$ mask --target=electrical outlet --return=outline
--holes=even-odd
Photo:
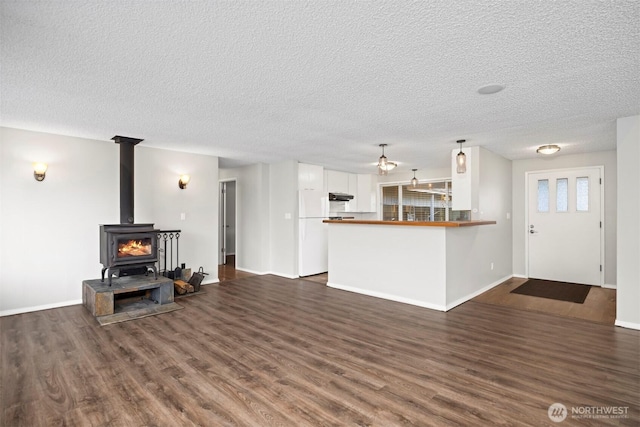
[[[492,261],[490,264],[490,269],[493,270],[494,270],[494,264]]]
[[[186,218],[186,213],[181,213],[180,215],[180,219],[183,220],[187,219]]]

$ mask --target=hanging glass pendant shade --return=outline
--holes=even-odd
[[[456,166],[457,164],[456,170],[458,174],[461,174],[466,173],[466,156],[464,152],[462,150],[462,145],[466,140],[462,139],[464,140],[459,140],[455,141],[460,145],[460,152],[457,154],[456,159]]]
[[[418,179],[416,177],[416,173],[417,169],[412,169],[412,170],[414,173],[414,175],[412,179],[411,180],[411,187],[416,189],[419,183]]]
[[[397,164],[393,162],[388,161],[387,158],[384,153],[384,147],[388,146],[386,144],[379,144],[380,147],[382,147],[382,154],[379,159],[377,167],[378,167],[378,174],[381,175],[387,175],[389,170],[391,170],[397,166]]]

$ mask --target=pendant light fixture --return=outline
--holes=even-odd
[[[414,175],[412,179],[411,180],[411,187],[413,188],[417,188],[419,182],[417,178],[416,177],[416,173],[417,169],[412,169],[412,170],[414,173]]]
[[[386,144],[379,144],[380,147],[382,147],[382,154],[380,157],[377,165],[378,169],[378,174],[381,175],[387,175],[389,170],[390,170],[394,169],[397,165],[396,163],[388,161],[387,158],[384,153],[384,147],[388,146]]]
[[[466,156],[464,152],[462,150],[462,144],[467,141],[463,139],[455,141],[460,145],[460,152],[457,154],[456,159],[456,166],[457,164],[456,170],[458,174],[461,174],[466,173]]]

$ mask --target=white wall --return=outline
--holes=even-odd
[[[236,237],[236,269],[261,274],[267,273],[270,268],[269,231],[269,166],[264,164],[255,164],[249,166],[225,169],[220,169],[219,180],[236,179],[236,206],[237,210]]]
[[[534,159],[516,160],[512,162],[513,200],[513,274],[524,276],[526,271],[526,259],[525,255],[526,243],[526,236],[525,211],[526,207],[525,194],[526,181],[525,172],[534,171],[595,166],[604,166],[604,224],[605,252],[604,285],[616,285],[616,220],[617,180],[616,151],[604,151],[602,152],[588,153],[577,155],[561,155]]]
[[[135,173],[134,184],[135,204],[134,215],[136,223],[154,223],[156,228],[165,230],[180,229],[179,262],[183,263],[195,273],[201,266],[208,275],[203,283],[212,283],[218,281],[217,243],[218,239],[218,158],[213,156],[198,155],[167,150],[162,150],[144,147],[144,141],[135,147]],[[183,174],[191,175],[191,179],[184,191],[178,187],[178,177]],[[181,213],[186,219],[181,220]]]
[[[617,120],[618,195],[617,204],[618,215],[617,234],[617,251],[618,255],[617,274],[617,302],[616,325],[640,329],[640,224],[638,220],[640,208],[640,116],[625,117]]]
[[[286,277],[298,277],[298,161],[286,161],[270,165],[270,243],[269,247],[271,256],[270,267],[271,273]]]
[[[261,274],[274,274],[286,277],[298,277],[297,239],[298,217],[298,163],[292,160],[269,165],[257,164],[244,167],[220,170],[220,180],[236,178],[237,226],[236,269]]]
[[[475,154],[479,156],[479,161],[475,163],[478,168],[478,210],[473,219],[497,221],[495,225],[488,225],[473,227],[469,230],[465,229],[449,229],[447,233],[446,253],[447,257],[447,293],[446,300],[448,309],[496,285],[512,275],[512,225],[506,214],[511,213],[512,206],[511,161],[480,147]]]
[[[443,227],[427,227],[351,224],[346,221],[336,224],[329,224],[328,285],[335,288],[442,311],[446,311],[446,295],[448,283],[446,268],[448,261],[445,256],[446,238],[447,230]]]
[[[3,153],[0,168],[2,210],[0,216],[1,241],[0,290],[0,315],[81,302],[82,280],[99,277],[102,266],[99,262],[99,224],[119,222],[119,176],[117,147],[113,141],[97,141],[4,128],[0,128],[0,149]],[[34,180],[32,164],[35,160],[49,164],[45,180],[40,183]]]
[[[427,227],[352,224],[344,222],[329,224],[329,286],[350,291],[438,310],[446,311],[503,282],[510,274],[500,276],[496,269],[491,270],[489,263],[482,264],[484,253],[495,254],[497,245],[495,234],[500,225],[485,225],[455,228],[451,227]]]
[[[72,304],[81,303],[82,280],[99,278],[102,267],[99,261],[99,224],[119,223],[119,146],[110,140],[100,141],[6,128],[0,129],[0,316]],[[208,273],[207,282],[218,280],[215,253],[217,238],[217,158],[144,148],[142,142],[136,149],[135,215],[137,223],[151,222],[162,228],[180,228],[184,230],[184,240],[181,247],[181,257],[188,266],[203,266]],[[34,181],[32,165],[36,160],[50,164],[45,181]],[[176,183],[182,165],[193,177],[187,190],[180,191]],[[179,212],[187,212],[187,221],[179,221]]]

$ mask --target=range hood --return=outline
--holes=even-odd
[[[349,201],[353,199],[354,197],[355,196],[344,193],[329,193],[329,201]]]

